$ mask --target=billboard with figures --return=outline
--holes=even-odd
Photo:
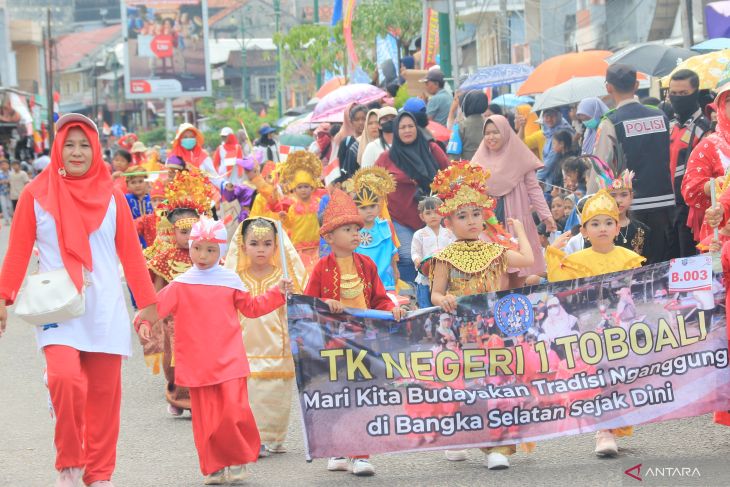
[[[211,81],[208,48],[208,29],[207,0],[121,0],[125,49],[125,96],[131,99],[177,97],[182,96],[203,97],[211,95]]]

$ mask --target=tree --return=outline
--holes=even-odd
[[[206,123],[207,129],[204,133],[205,140],[208,147],[214,147],[218,145],[220,141],[220,130],[224,127],[229,127],[236,131],[241,128],[242,121],[252,142],[256,138],[258,130],[263,123],[273,124],[276,119],[276,108],[268,110],[267,115],[262,117],[251,109],[239,107],[235,107],[234,101],[230,98],[221,108],[221,104],[216,105],[214,98],[203,98],[197,104],[198,111],[202,117],[206,118]]]
[[[423,17],[422,4],[420,0],[362,0],[357,5],[353,19],[353,35],[356,46],[370,53],[374,52],[375,37],[391,33],[400,39],[401,45],[408,46],[416,38],[421,35]],[[364,56],[363,60],[372,60],[372,54]]]
[[[331,27],[326,25],[308,24],[302,24],[294,27],[286,34],[276,33],[273,40],[282,51],[282,68],[285,79],[290,80],[306,75],[311,78],[317,72],[328,71],[335,72],[346,60],[343,30],[341,24]]]
[[[343,68],[347,77],[348,62],[342,22],[335,26],[304,24],[294,27],[286,34],[275,34],[274,41],[282,50],[284,78],[288,80],[300,79],[305,76],[311,80],[314,73],[324,71],[336,72]],[[420,0],[361,0],[355,10],[352,27],[353,41],[362,68],[367,72],[371,72],[375,67],[375,38],[391,32],[401,40],[401,45],[409,45],[411,41],[420,35],[422,23],[422,5]]]

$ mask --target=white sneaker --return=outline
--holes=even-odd
[[[510,467],[510,465],[508,457],[500,453],[496,452],[492,452],[487,455],[486,461],[486,465],[488,469],[493,470],[499,470],[506,469]]]
[[[228,482],[231,483],[243,482],[250,474],[249,470],[248,470],[246,465],[238,465],[234,466],[230,466],[228,469]]]
[[[371,476],[375,474],[374,468],[368,459],[352,459],[350,465],[350,469],[351,473],[357,476]]]
[[[269,457],[270,455],[270,453],[266,446],[262,444],[260,448],[259,454],[258,457],[260,458]]]
[[[83,473],[83,470],[80,468],[67,468],[59,471],[57,479],[54,487],[77,487]]]
[[[175,406],[168,404],[167,407],[167,411],[170,415],[175,416],[181,416],[184,412],[184,410]]]
[[[463,461],[467,460],[467,450],[445,450],[445,456],[448,461]]]
[[[596,440],[595,454],[600,457],[614,457],[618,455],[618,447],[615,439],[615,435],[609,431],[598,431],[595,436]]]
[[[327,470],[332,471],[349,471],[349,462],[348,458],[344,457],[332,457],[328,459]]]
[[[205,476],[204,481],[204,485],[220,485],[225,484],[226,480],[226,470],[225,468]]]

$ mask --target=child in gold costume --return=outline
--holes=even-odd
[[[584,238],[591,242],[591,247],[566,256],[560,249],[564,246],[571,234],[566,231],[565,237],[557,239],[555,243],[547,248],[546,256],[548,279],[551,282],[596,276],[640,267],[646,259],[630,250],[616,245],[615,240],[620,231],[618,206],[615,200],[604,188],[587,200],[583,208],[581,232]],[[603,457],[617,456],[618,450],[615,437],[630,436],[634,429],[630,426],[606,431],[599,431],[596,435],[596,455]]]
[[[533,254],[522,223],[516,220],[509,220],[518,239],[519,250],[515,251],[497,243],[480,240],[485,224],[485,213],[494,208],[494,200],[487,196],[486,183],[489,173],[466,162],[459,162],[439,172],[431,186],[433,190],[443,202],[438,211],[445,219],[446,226],[452,231],[457,240],[433,255],[430,273],[432,303],[436,306],[441,306],[446,313],[456,312],[458,297],[500,290],[500,282],[508,267],[515,268],[531,266],[533,262]],[[504,469],[509,467],[508,456],[516,451],[515,445],[508,445],[481,449],[487,455],[486,466],[490,469]],[[446,454],[447,459],[454,461],[464,460],[467,456],[464,451],[448,450]]]
[[[270,452],[285,453],[284,443],[288,429],[291,407],[294,376],[294,366],[289,339],[286,309],[283,305],[275,311],[254,319],[241,317],[241,325],[251,373],[248,380],[249,400],[261,438],[261,456],[265,456]],[[253,297],[265,294],[273,283],[278,282],[283,276],[279,245],[279,239],[274,220],[258,217],[245,219],[237,228],[224,265],[237,273]],[[293,282],[293,292],[301,294],[307,283],[307,274],[302,262],[287,235],[282,235],[288,273]]]

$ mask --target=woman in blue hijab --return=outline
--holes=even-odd
[[[609,109],[599,98],[586,98],[580,102],[577,108],[576,113],[577,118],[582,122],[586,129],[583,135],[582,151],[582,155],[592,155],[598,127],[601,119]]]

